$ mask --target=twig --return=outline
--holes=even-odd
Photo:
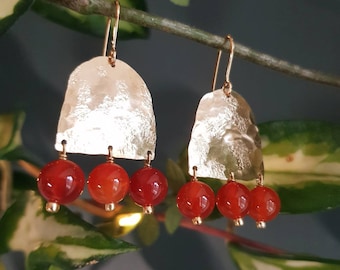
[[[222,238],[230,242],[235,242],[253,249],[261,251],[275,255],[287,255],[287,252],[255,241],[242,237],[227,231],[204,225],[195,225],[188,219],[181,219],[180,226],[184,228],[211,235],[217,237]],[[164,222],[166,217],[162,214],[157,214],[157,220]]]
[[[9,161],[5,160],[0,160],[0,214],[7,209],[10,200],[11,190],[12,175],[11,172],[11,165]]]
[[[146,27],[152,28],[186,38],[217,49],[227,50],[229,48],[229,44],[225,44],[224,38],[179,22],[156,16],[150,14],[145,12],[125,7],[121,7],[120,19]],[[235,42],[235,55],[246,60],[271,69],[290,75],[315,82],[333,86],[340,87],[340,77],[323,73],[318,71],[310,70],[274,57],[254,50],[239,43]],[[98,0],[94,0],[90,1],[86,0],[49,0],[49,1],[66,7],[83,14],[100,14],[111,17],[115,13],[115,6],[114,1]]]

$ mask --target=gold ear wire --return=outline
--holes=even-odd
[[[234,44],[233,39],[231,35],[227,35],[225,39],[224,45],[228,40],[230,43],[230,51],[225,76],[225,81],[222,87],[223,90],[228,97],[230,96],[232,89],[232,85],[230,81],[230,75],[231,67],[233,59],[234,51]],[[219,67],[222,50],[218,50],[217,56],[214,73],[213,75],[212,86],[212,91],[214,91],[216,86],[216,81]]]
[[[119,1],[115,1],[116,8],[114,18],[115,16],[115,22],[113,27],[112,34],[111,49],[109,54],[108,59],[109,64],[113,67],[115,66],[116,56],[116,46],[117,34],[119,25],[120,11],[120,6]],[[112,18],[108,18],[105,35],[103,51],[103,56],[107,56],[107,44],[109,37],[112,22]]]

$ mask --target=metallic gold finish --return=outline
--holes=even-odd
[[[45,206],[46,211],[50,213],[57,213],[60,209],[60,205],[58,203],[54,202],[47,202]]]
[[[61,110],[56,137],[56,150],[61,151],[60,140],[68,140],[67,153],[77,153],[99,155],[107,155],[107,146],[112,145],[112,156],[116,158],[122,158],[138,160],[144,160],[146,151],[151,151],[150,159],[154,158],[156,139],[156,127],[151,95],[145,83],[138,73],[127,64],[117,59],[114,69],[107,63],[107,57],[99,56],[81,64],[70,75],[63,105]]]
[[[206,177],[226,180],[230,177],[229,173],[234,172],[235,179],[244,180],[252,180],[257,178],[259,172],[263,174],[263,165],[260,136],[250,107],[244,98],[235,91],[231,93],[230,98],[226,96],[222,88],[209,93],[203,96],[198,106],[195,122],[192,130],[191,137],[188,148],[188,160],[189,174],[194,176],[193,165],[200,169],[196,173],[198,177]]]
[[[148,206],[143,207],[143,213],[146,214],[152,214],[153,212],[153,207],[150,205],[146,205]]]
[[[225,77],[225,81],[222,88],[226,95],[229,97],[231,93],[232,89],[232,85],[230,81],[230,74],[232,62],[233,61],[234,51],[235,46],[233,40],[233,38],[229,35],[227,35],[225,39],[225,43],[228,39],[230,43],[230,52],[226,70]],[[220,61],[222,50],[219,50],[217,56],[216,65],[215,63],[215,68],[213,76],[212,87],[212,91],[214,91],[215,90],[217,77]]]
[[[258,221],[260,222],[256,222],[256,227],[259,229],[265,229],[266,227],[266,223],[263,221]]]
[[[115,204],[113,203],[107,203],[109,204],[105,204],[105,211],[110,212],[110,211],[114,211],[115,209]]]
[[[238,218],[234,220],[233,221],[235,226],[243,226],[244,224],[244,222],[242,218]]]
[[[203,222],[201,217],[196,217],[192,219],[193,224],[196,225],[201,225],[202,223]]]

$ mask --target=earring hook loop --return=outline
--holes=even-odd
[[[117,35],[119,26],[120,12],[120,6],[119,1],[115,1],[115,8],[116,6],[114,17],[115,17],[115,21],[113,27],[112,34],[111,47],[108,59],[109,64],[113,67],[115,66],[116,56],[116,47]],[[109,38],[110,31],[112,22],[112,18],[108,18],[106,28],[105,37],[105,41],[103,51],[103,55],[106,56],[107,54],[107,42]]]
[[[232,62],[233,61],[234,51],[235,46],[231,35],[227,35],[223,44],[224,45],[228,40],[230,44],[230,46],[229,50],[230,50],[229,55],[225,76],[225,81],[222,88],[228,97],[230,96],[232,89],[232,85],[230,81],[230,74]],[[219,68],[222,51],[223,50],[219,49],[217,55],[217,56],[214,73],[213,75],[212,86],[212,91],[214,91],[216,86],[216,82]]]

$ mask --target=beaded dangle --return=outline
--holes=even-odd
[[[82,193],[85,181],[85,177],[83,172],[79,166],[73,162],[67,159],[66,150],[66,142],[64,139],[61,143],[62,147],[62,150],[59,155],[59,159],[51,162],[44,166],[41,170],[37,179],[38,190],[43,197],[47,200],[46,207],[46,211],[53,213],[58,212],[60,208],[60,204],[67,204],[73,202]]]
[[[234,221],[235,226],[243,226],[243,218],[248,214],[250,201],[250,192],[246,186],[235,181],[234,174],[230,172],[230,177],[227,181],[227,183],[222,186],[218,191],[216,197],[216,205],[220,213],[224,216]]]
[[[160,204],[165,198],[167,194],[168,190],[168,183],[166,178],[160,170],[151,167],[151,158],[152,154],[151,151],[148,151],[146,161],[145,159],[144,167],[138,170],[131,176],[130,181],[130,196],[134,202],[142,207],[145,214],[153,214],[153,206]]]
[[[263,175],[259,174],[256,187],[250,191],[250,199],[249,214],[256,222],[256,226],[261,229],[266,227],[266,222],[271,220],[275,218],[279,213],[281,205],[280,199],[278,195],[274,190],[264,186],[263,179]]]
[[[112,146],[108,146],[108,151],[107,162],[97,166],[90,172],[87,183],[89,192],[92,198],[99,203],[104,204],[106,211],[112,211],[115,209],[115,205],[123,199],[129,190],[129,182],[130,182],[128,174],[122,167],[115,163],[112,154]]]
[[[202,221],[211,214],[214,208],[215,204],[215,195],[213,191],[210,186],[198,180],[196,176],[197,168],[198,167],[194,167],[193,170],[194,173],[191,179],[191,181],[183,185],[180,189],[177,195],[177,206],[182,215],[192,220],[193,224],[198,225],[202,224]]]

